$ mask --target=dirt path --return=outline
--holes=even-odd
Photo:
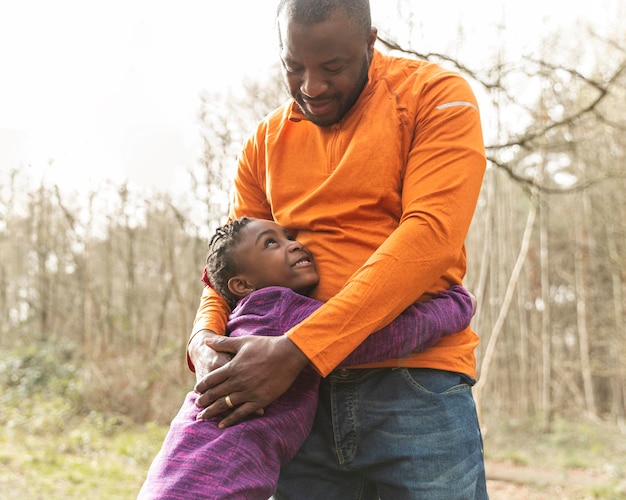
[[[608,472],[597,472],[589,470],[562,470],[520,466],[509,463],[486,461],[486,467],[488,482],[488,489],[491,500],[577,500],[602,498],[610,492],[613,498],[626,498],[626,481],[621,482]]]

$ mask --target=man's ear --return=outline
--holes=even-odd
[[[368,58],[369,62],[371,62],[374,54],[374,45],[377,39],[377,28],[374,26],[372,26],[369,34],[367,38],[367,50]]]
[[[237,297],[242,298],[246,296],[254,290],[254,286],[252,285],[243,278],[239,276],[236,276],[229,279],[228,284],[228,288],[231,293]]]

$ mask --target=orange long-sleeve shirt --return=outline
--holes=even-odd
[[[390,322],[412,302],[463,281],[466,265],[464,242],[478,198],[485,167],[484,149],[477,102],[468,84],[463,78],[434,64],[391,57],[375,52],[369,71],[369,81],[352,109],[338,124],[322,129],[307,120],[292,100],[265,118],[245,145],[239,160],[231,217],[247,216],[274,220],[286,228],[313,252],[322,279],[312,296],[327,303],[287,333],[323,376],[328,374],[368,335]],[[471,328],[444,338],[434,347],[410,357],[367,366],[395,366],[435,368],[459,372],[475,377],[474,350],[479,341]],[[192,334],[204,328],[223,334],[228,308],[212,289],[205,288]]]

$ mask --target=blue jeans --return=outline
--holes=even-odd
[[[482,441],[469,379],[456,373],[427,369],[392,368],[367,370],[351,369],[338,369],[321,382],[319,404],[312,432],[294,459],[282,468],[275,500],[378,500],[406,500],[423,499],[434,500],[487,499]]]

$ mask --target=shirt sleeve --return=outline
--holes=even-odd
[[[224,335],[226,330],[226,324],[228,316],[230,313],[230,308],[225,300],[214,290],[206,285],[202,292],[199,308],[198,308],[187,346],[196,335],[203,330],[210,330],[219,335]],[[187,350],[186,354],[186,358],[189,369],[195,373],[195,368]]]

